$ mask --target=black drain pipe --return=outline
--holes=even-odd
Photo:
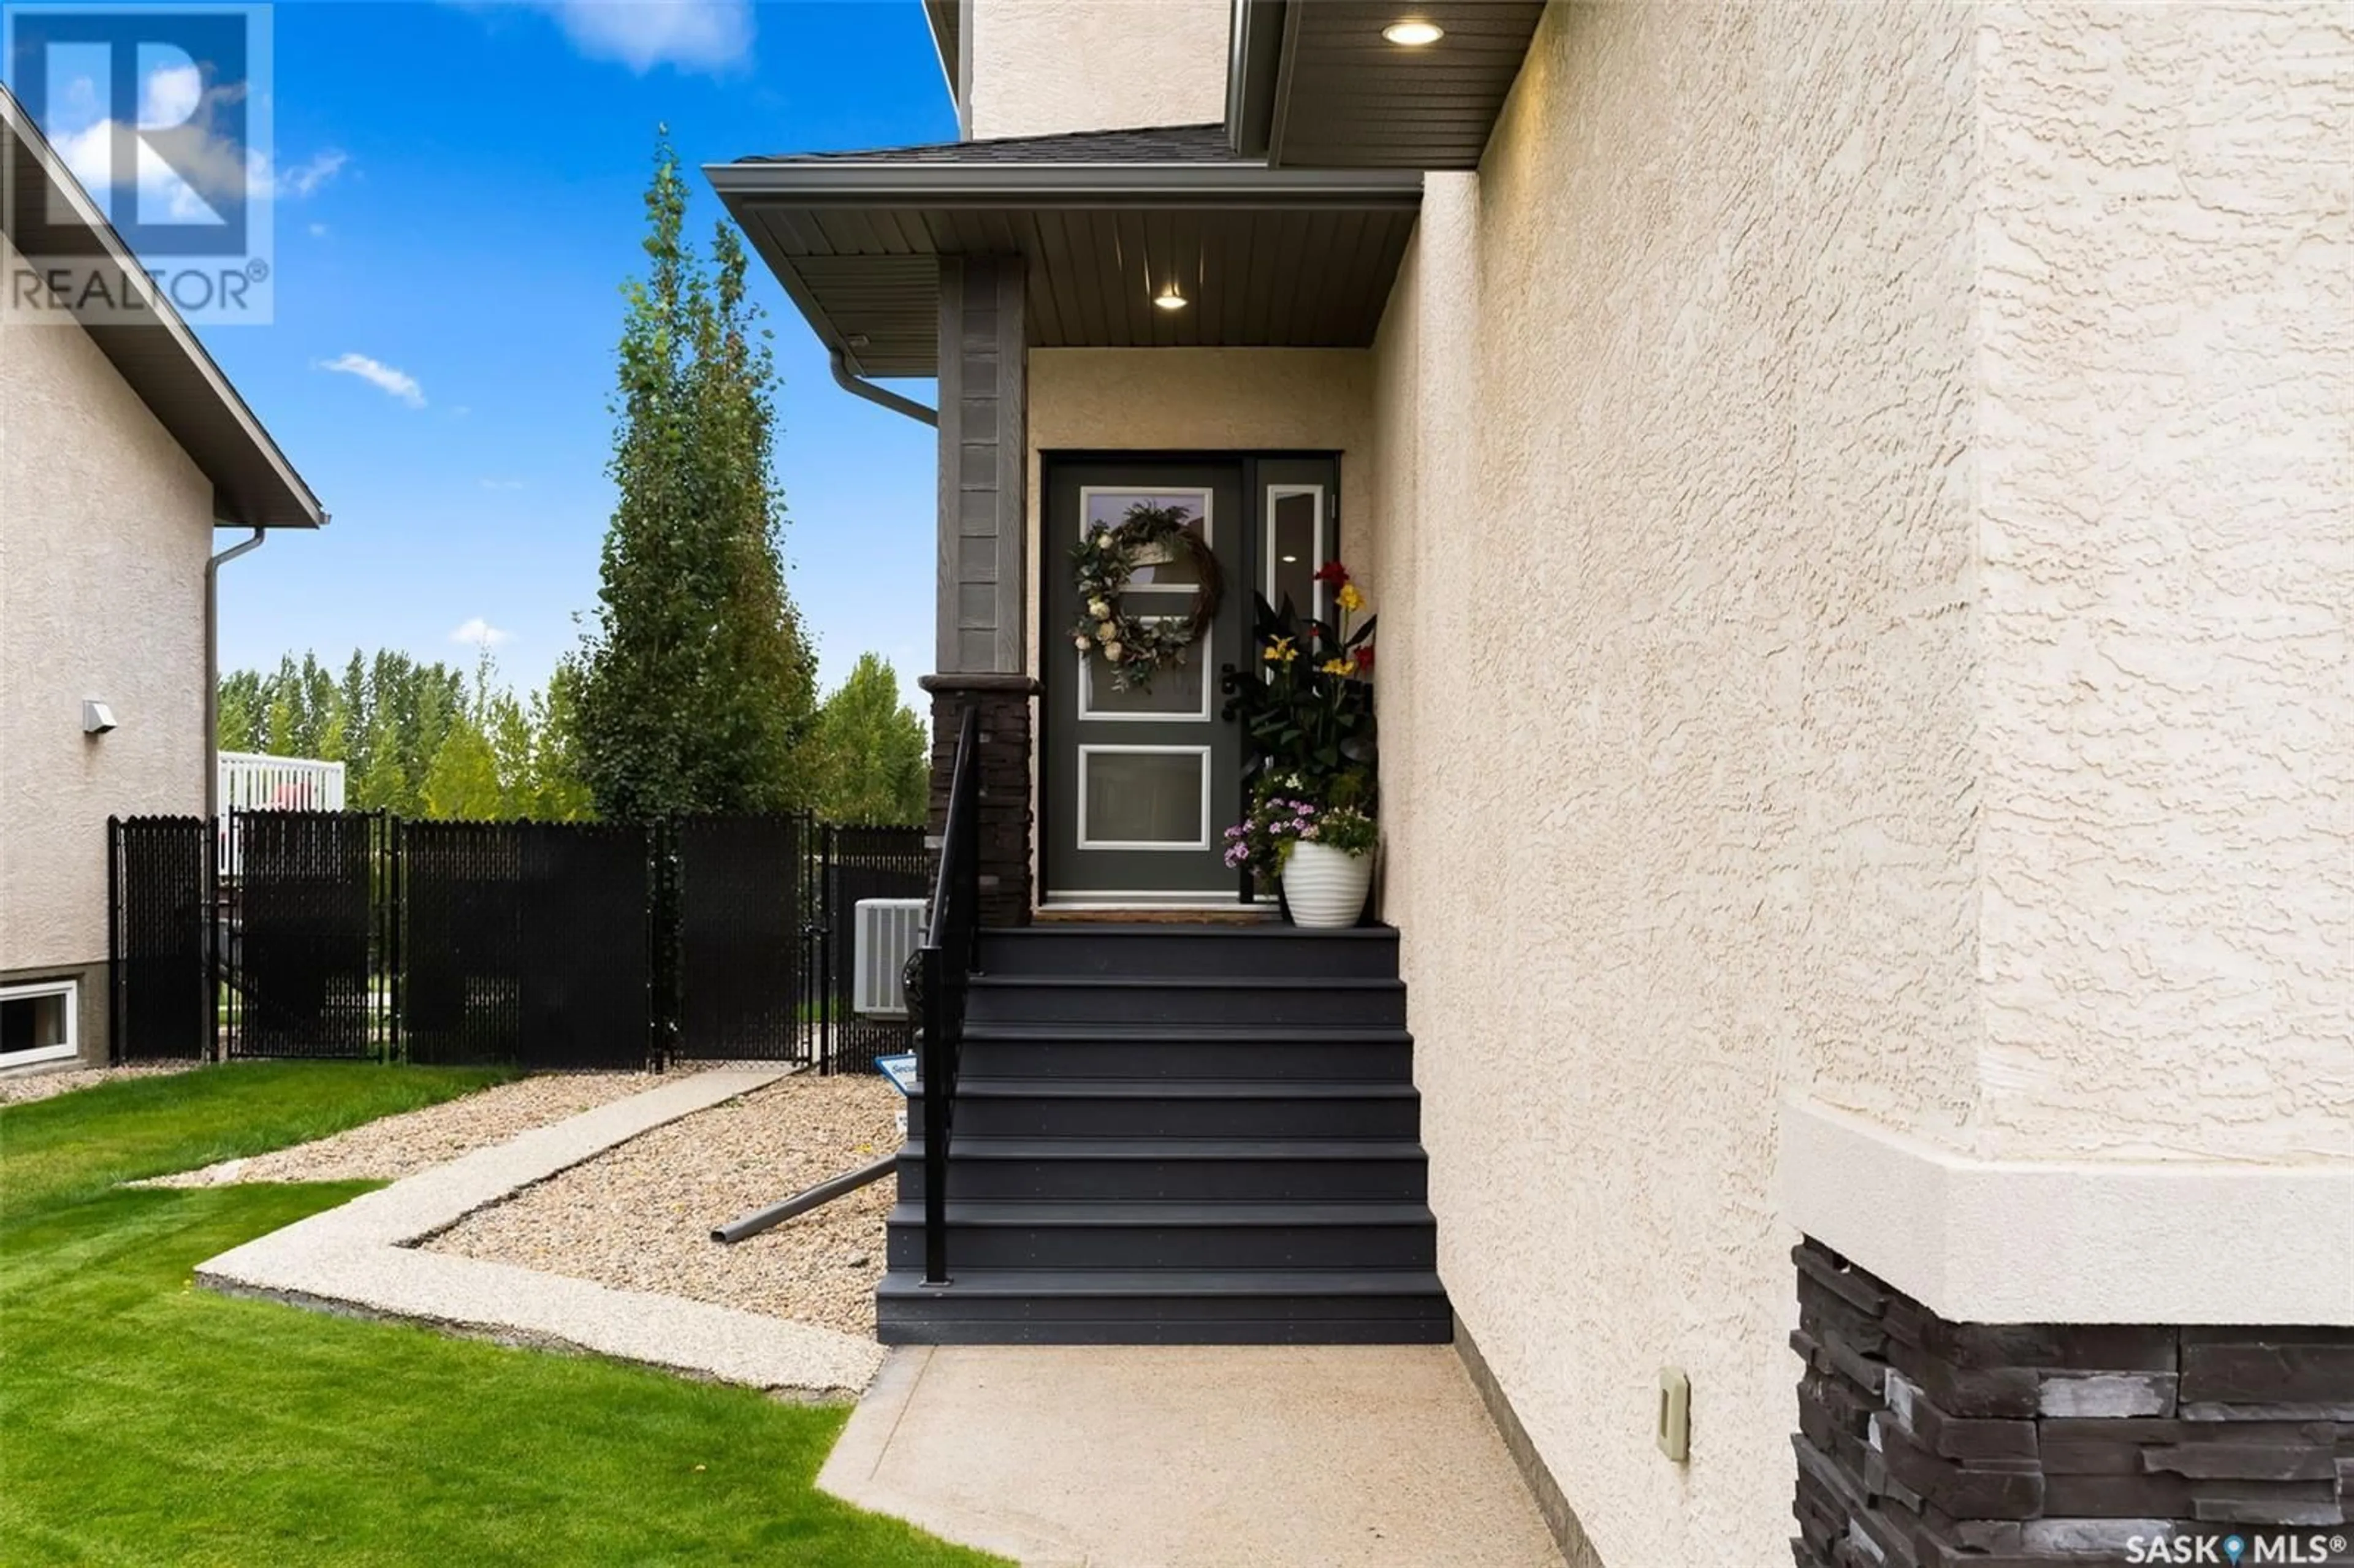
[[[886,1175],[896,1166],[896,1151],[869,1165],[824,1181],[780,1202],[751,1213],[710,1232],[713,1241],[729,1245],[762,1232],[810,1210],[870,1184]]]

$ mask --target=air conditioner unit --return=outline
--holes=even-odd
[[[854,922],[853,1008],[858,1014],[904,1018],[907,1012],[904,983],[904,968],[921,944],[928,904],[922,898],[862,899],[855,906]]]

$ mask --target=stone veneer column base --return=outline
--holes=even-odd
[[[1027,675],[983,674],[930,674],[918,683],[933,698],[933,740],[929,823],[936,867],[938,836],[944,828],[960,731],[966,708],[980,707],[981,918],[985,927],[1029,925],[1032,912],[1032,699],[1038,683]]]
[[[1800,1316],[1791,1344],[1806,1363],[1799,1385],[1795,1557],[1801,1568],[2022,1568],[2043,1564],[2211,1560],[2151,1554],[2152,1539],[2245,1537],[2243,1563],[2354,1563],[2354,1329],[1952,1323],[1810,1239],[1795,1249]],[[2257,1546],[2318,1554],[2259,1556]]]

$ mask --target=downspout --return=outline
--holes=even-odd
[[[255,525],[249,538],[209,556],[205,573],[204,621],[207,676],[203,707],[206,740],[205,814],[208,820],[218,813],[217,659],[217,573],[222,565],[259,548],[267,537],[264,528]]]
[[[844,349],[836,348],[830,351],[830,364],[833,378],[844,390],[884,408],[935,428],[938,423],[936,410],[861,378],[848,369]]]

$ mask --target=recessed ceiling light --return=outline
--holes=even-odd
[[[1155,306],[1162,310],[1173,312],[1186,308],[1190,302],[1179,290],[1177,284],[1172,281],[1164,286],[1163,290],[1152,300]]]
[[[1444,37],[1444,29],[1436,24],[1424,19],[1409,18],[1391,24],[1382,30],[1383,38],[1394,45],[1410,48],[1423,47],[1437,42]]]
[[[1295,555],[1284,555],[1279,558],[1283,564],[1296,564],[1299,558]]]

